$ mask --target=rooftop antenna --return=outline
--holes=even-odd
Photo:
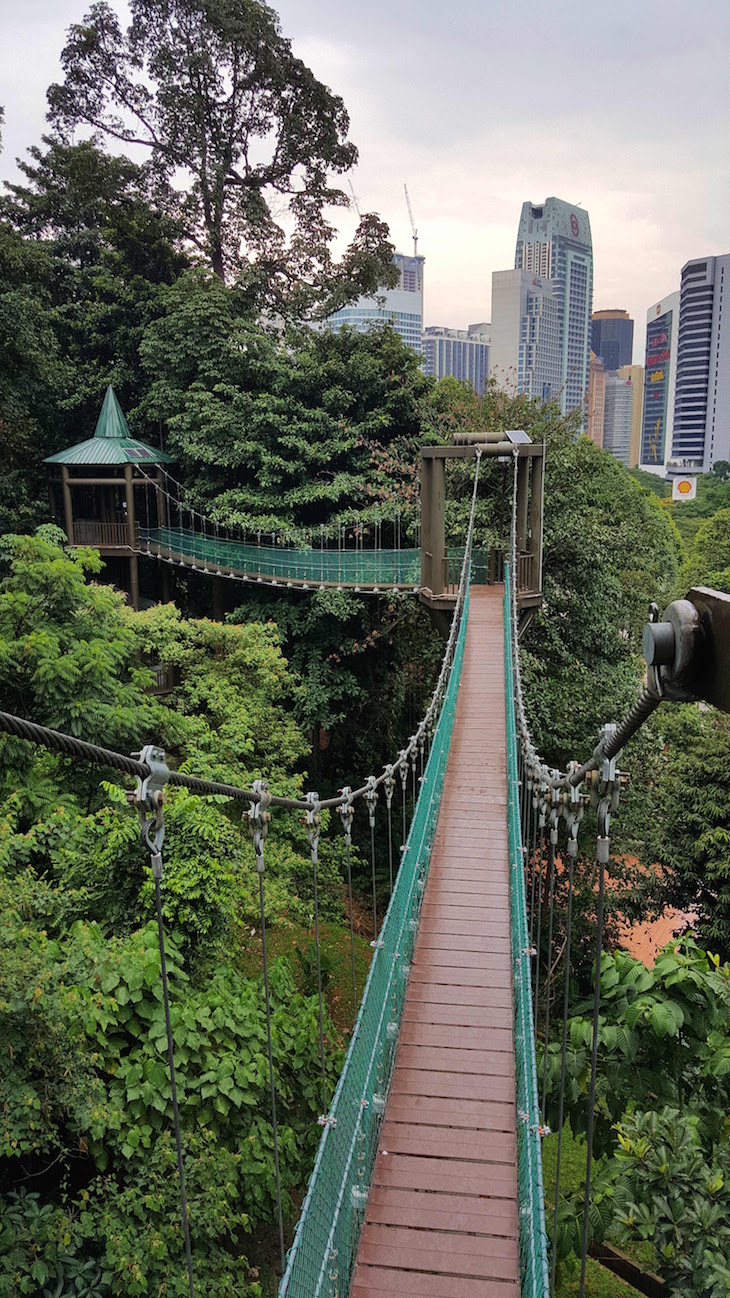
[[[407,186],[404,182],[404,191],[412,230],[413,242],[413,254],[415,258],[417,255],[418,233],[415,224],[410,200],[408,192]]]

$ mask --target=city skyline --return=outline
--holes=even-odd
[[[361,210],[377,210],[389,224],[397,251],[406,254],[413,248],[402,182],[408,182],[422,253],[429,259],[424,324],[462,328],[491,316],[491,274],[513,265],[515,228],[523,201],[538,203],[549,193],[590,211],[595,261],[594,309],[623,307],[640,323],[649,304],[678,284],[678,269],[693,257],[726,253],[725,213],[730,195],[723,140],[727,108],[725,79],[729,15],[720,0],[700,0],[690,13],[678,0],[667,0],[660,16],[620,0],[609,24],[572,0],[559,0],[547,9],[530,0],[518,11],[493,12],[472,0],[454,24],[433,0],[373,0],[365,24],[358,8],[317,0],[305,7],[291,0],[274,3],[295,52],[345,100],[361,161],[351,177]],[[86,0],[33,0],[5,17],[0,76],[6,119],[0,177],[15,175],[14,157],[39,140],[45,124],[45,88],[60,75],[59,56],[68,24],[83,18]],[[354,210],[334,213],[345,242],[358,223]],[[558,84],[547,75],[548,67],[565,56],[568,40],[572,56]],[[633,360],[643,361],[643,329],[636,328]]]

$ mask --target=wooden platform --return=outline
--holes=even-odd
[[[396,1062],[352,1288],[352,1298],[519,1298],[515,1099],[509,896],[502,586],[472,588],[462,677],[444,792],[410,980]]]

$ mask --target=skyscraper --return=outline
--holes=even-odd
[[[421,256],[409,256],[396,253],[393,259],[399,273],[399,284],[393,289],[382,289],[371,298],[363,297],[329,316],[324,323],[325,328],[336,329],[347,325],[359,332],[364,332],[374,325],[390,322],[406,344],[420,355],[423,320],[423,283],[425,258]]]
[[[644,368],[639,365],[627,364],[620,367],[617,374],[631,386],[632,394],[632,406],[630,444],[628,466],[633,468],[638,465],[640,453],[642,413],[644,380]]]
[[[486,323],[471,325],[466,331],[438,326],[430,326],[424,329],[422,343],[425,373],[438,379],[450,375],[460,380],[470,382],[480,396],[483,392],[487,381],[489,366],[490,325]]]
[[[668,295],[651,306],[647,312],[646,351],[640,458],[640,466],[650,471],[663,474],[671,450],[676,374],[680,295],[678,291]]]
[[[593,278],[593,261],[590,225],[587,211],[550,196],[541,206],[527,202],[523,204],[516,245],[515,267],[553,281],[558,310],[560,357],[560,405],[564,412],[583,407],[588,392]]]
[[[588,437],[599,447],[603,447],[603,440],[605,409],[606,371],[603,362],[591,350],[590,363],[586,429]]]
[[[722,308],[726,279],[730,285],[730,254],[689,261],[682,269],[681,278],[676,380],[671,457],[668,472],[707,472],[717,460],[730,460],[730,332],[727,320],[723,331]]]
[[[631,379],[624,377],[616,371],[606,373],[605,388],[605,406],[603,440],[604,449],[610,451],[620,462],[629,467],[630,461],[632,418],[634,403],[633,385]]]
[[[506,270],[492,273],[492,312],[490,358],[490,374],[499,386],[544,401],[559,400],[561,387],[561,361],[558,304],[553,283],[548,279],[525,270]]]
[[[593,311],[591,322],[591,347],[596,356],[602,360],[606,370],[617,370],[623,366],[632,364],[634,323],[627,311],[619,309]]]

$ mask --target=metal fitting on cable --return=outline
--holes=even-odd
[[[364,796],[368,810],[369,825],[371,829],[374,829],[376,821],[376,810],[378,799],[377,781],[375,775],[369,775],[366,781],[366,788]]]
[[[263,875],[265,866],[264,857],[264,847],[271,816],[268,809],[271,802],[271,797],[268,791],[268,782],[264,780],[255,780],[252,786],[253,791],[257,794],[257,801],[253,802],[247,814],[249,829],[253,842],[255,854],[257,871]]]
[[[135,790],[127,795],[128,801],[137,807],[140,821],[140,831],[142,840],[150,852],[153,876],[157,880],[162,878],[162,850],[165,834],[164,813],[165,787],[170,777],[170,771],[166,763],[164,750],[158,746],[150,744],[142,748],[140,752],[131,755],[134,759],[146,764],[150,772],[144,777],[137,777]]]
[[[392,805],[392,801],[395,787],[394,769],[392,765],[386,765],[385,770],[385,777],[383,781],[383,787],[386,805],[389,811]]]
[[[550,820],[550,842],[553,846],[557,846],[558,840],[558,824],[560,816],[560,808],[561,798],[560,791],[555,782],[559,777],[560,773],[556,770],[551,770],[551,776],[550,797],[551,801]]]
[[[345,800],[337,807],[337,811],[340,817],[342,822],[346,845],[351,847],[352,839],[352,827],[354,816],[354,810],[352,789],[348,786],[344,786],[339,792]]]
[[[306,827],[307,840],[310,850],[312,863],[316,864],[318,860],[318,844],[321,825],[320,800],[317,792],[307,792],[304,799],[308,805],[302,822]]]
[[[406,749],[400,751],[399,755],[400,763],[399,771],[402,790],[404,797],[406,791],[408,776],[408,753]]]

